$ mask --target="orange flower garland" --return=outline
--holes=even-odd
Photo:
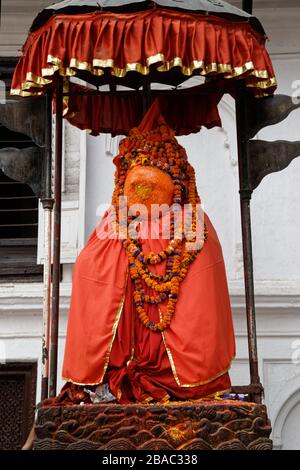
[[[181,233],[177,239],[178,231],[175,227],[174,212],[171,213],[171,231],[170,242],[166,248],[158,253],[150,253],[146,255],[142,250],[138,240],[134,239],[128,234],[126,239],[121,241],[128,255],[130,275],[135,285],[134,296],[135,305],[141,322],[148,328],[157,332],[163,331],[169,326],[174,315],[181,283],[187,275],[189,267],[203,247],[207,234],[205,224],[202,246],[195,250],[186,250],[186,239],[191,240],[197,225],[197,212],[196,207],[201,202],[197,192],[194,169],[188,162],[185,150],[175,139],[174,132],[163,123],[157,129],[141,134],[138,129],[133,129],[130,133],[128,138],[123,139],[120,144],[120,152],[117,158],[119,165],[115,174],[115,188],[112,200],[113,207],[118,208],[119,197],[124,195],[124,186],[127,172],[136,166],[152,165],[169,174],[173,180],[174,186],[173,203],[182,205],[186,203],[190,204],[192,208],[192,214],[190,228],[187,234]],[[165,313],[161,313],[160,321],[156,323],[151,321],[144,307],[144,303],[157,305],[167,300],[167,308]],[[160,276],[151,272],[148,266],[163,262],[167,260],[165,275]],[[145,291],[145,285],[154,291],[155,295],[147,295]],[[118,210],[117,212],[117,228],[119,223]]]

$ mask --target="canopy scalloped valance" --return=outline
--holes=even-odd
[[[265,47],[266,38],[251,27],[250,23],[242,21],[232,21],[220,17],[194,13],[156,8],[136,13],[115,13],[103,11],[73,15],[58,14],[52,17],[41,27],[29,35],[14,75],[11,92],[16,95],[25,96],[40,94],[53,85],[57,74],[69,77],[85,72],[85,79],[92,76],[94,83],[109,83],[110,78],[123,79],[127,86],[138,88],[144,75],[148,75],[151,80],[166,82],[163,76],[177,72],[177,82],[182,82],[192,75],[202,75],[210,78],[223,77],[227,79],[245,78],[246,86],[257,96],[272,95],[276,87],[276,81],[271,61]]]

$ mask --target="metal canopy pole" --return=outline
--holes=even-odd
[[[54,222],[53,265],[52,298],[51,338],[50,359],[50,376],[49,391],[50,397],[56,396],[57,382],[58,339],[59,311],[60,277],[60,261],[61,239],[61,201],[62,179],[62,156],[63,134],[63,84],[62,77],[58,76],[58,83],[56,89],[56,122],[55,145],[55,182],[54,197],[55,201]]]
[[[250,172],[247,129],[248,129],[248,121],[245,80],[240,80],[237,84],[236,109],[236,118],[239,172],[240,197],[242,234],[245,293],[249,355],[250,377],[253,398],[256,403],[261,403],[263,388],[260,382],[258,367],[255,302],[253,264],[251,223],[251,216],[250,203],[252,194],[252,190],[250,182]],[[252,15],[252,0],[243,0],[243,9]]]
[[[247,13],[252,14],[253,6],[253,0],[243,0],[242,9],[247,12]]]
[[[250,182],[249,155],[247,142],[248,140],[246,131],[247,127],[246,93],[244,79],[237,84],[236,111],[237,139],[238,147],[239,180],[240,188],[240,199],[243,249],[245,293],[248,337],[248,342],[251,384],[254,388],[253,398],[255,402],[260,403],[262,388],[259,377],[258,368],[257,342],[256,333],[255,305],[254,284],[252,246],[250,202],[252,193]]]
[[[243,255],[244,263],[244,275],[247,323],[250,376],[251,385],[256,390],[253,394],[253,398],[255,402],[260,403],[263,389],[260,380],[258,370],[257,338],[256,333],[255,302],[254,285],[253,264],[250,203],[251,199],[252,191],[250,184],[250,178],[249,155],[247,141],[247,126],[248,128],[246,105],[246,89],[244,79],[238,85],[237,89],[236,106],[236,119],[237,129],[238,151],[240,194],[241,220],[242,228]],[[253,0],[243,0],[242,9],[252,15],[253,4]]]
[[[52,93],[48,92],[46,96],[45,137],[45,159],[46,163],[45,167],[45,189],[44,196],[41,200],[44,212],[44,279],[43,284],[44,288],[43,297],[43,329],[42,352],[42,371],[41,394],[41,401],[45,400],[48,396],[49,392],[49,343],[50,339],[51,289],[51,251],[52,229],[52,216],[54,201],[52,198]]]

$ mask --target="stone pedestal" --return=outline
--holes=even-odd
[[[267,416],[266,407],[258,404],[232,401],[204,401],[202,402],[179,402],[160,405],[145,405],[139,404],[129,405],[107,404],[72,406],[41,407],[38,412],[36,431],[37,437],[34,444],[34,450],[66,449],[83,450],[244,450],[272,450],[272,442],[270,438],[271,426]]]

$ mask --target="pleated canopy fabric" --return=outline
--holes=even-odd
[[[120,95],[116,94],[112,96],[106,94],[94,95],[90,89],[71,83],[69,89],[72,93],[65,108],[65,118],[73,125],[82,130],[89,130],[90,134],[96,136],[102,133],[109,133],[113,135],[128,135],[129,131],[140,124],[143,118],[143,98],[141,94]],[[200,132],[201,127],[212,128],[217,126],[221,127],[221,121],[218,109],[218,104],[224,93],[225,89],[224,84],[219,83],[216,91],[212,94],[212,85],[208,84],[194,88],[194,95],[180,95],[175,98],[168,96],[159,96],[158,100],[162,116],[166,122],[175,132],[177,136]],[[197,89],[204,88],[208,92],[197,95]]]
[[[207,81],[216,81],[216,85],[222,79],[235,83],[236,79],[245,78],[246,87],[257,96],[265,96],[273,94],[276,88],[276,80],[271,61],[265,47],[266,36],[251,25],[250,16],[242,11],[225,15],[225,3],[218,0],[159,0],[155,2],[136,1],[132,2],[104,0],[100,2],[86,2],[64,1],[49,8],[50,15],[44,24],[30,33],[24,47],[23,54],[18,63],[13,77],[11,94],[22,96],[40,95],[50,88],[55,87],[58,74],[64,76],[67,87],[70,77],[76,76],[94,85],[112,84],[116,85],[121,84],[136,90],[145,83],[145,76],[150,82],[162,83],[177,86],[192,76],[204,76]],[[78,3],[83,8],[92,8],[92,11],[74,14],[74,8]],[[197,10],[199,6],[208,8],[206,4],[215,12],[213,16]],[[218,17],[215,8],[221,9],[222,15]],[[85,124],[81,122],[82,128],[91,128]],[[97,115],[99,111],[93,110],[92,114]],[[94,99],[95,105],[101,101]],[[82,102],[91,102],[91,98]],[[170,8],[176,4],[177,9]]]

